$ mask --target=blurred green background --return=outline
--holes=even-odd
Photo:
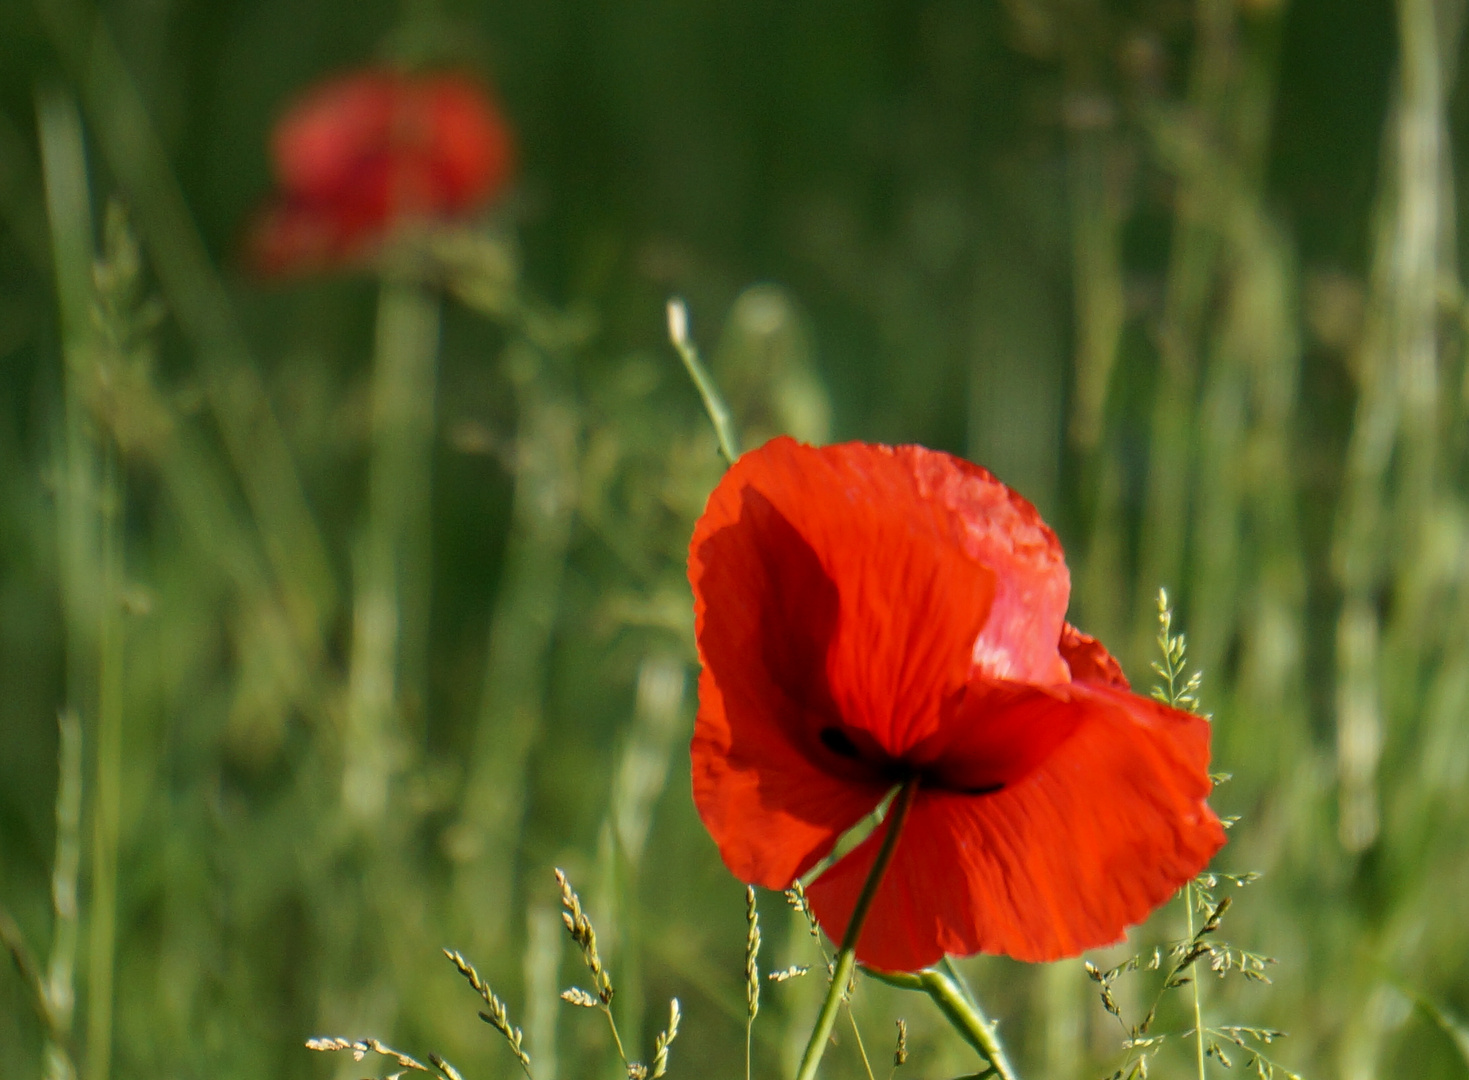
[[[664,337],[664,299],[687,296],[695,335],[736,409],[746,446],[782,429],[806,438],[924,442],[982,462],[1036,503],[1063,537],[1073,574],[1072,620],[1109,643],[1139,686],[1151,683],[1156,589],[1169,587],[1214,719],[1220,812],[1242,817],[1217,865],[1260,874],[1225,922],[1232,941],[1280,959],[1271,984],[1205,979],[1209,1018],[1289,1030],[1271,1054],[1309,1078],[1461,1077],[1467,1062],[1421,1004],[1469,1015],[1469,394],[1457,181],[1469,118],[1457,78],[1464,0],[873,0],[493,3],[359,0],[5,0],[0,9],[0,883],[7,944],[26,948],[50,1002],[51,1048],[23,970],[0,969],[0,1075],[64,1076],[63,1045],[88,1079],[380,1076],[391,1064],[307,1053],[310,1034],[375,1035],[419,1055],[438,1049],[471,1077],[511,1076],[515,1066],[438,947],[463,949],[524,1025],[538,1080],[617,1073],[598,1020],[554,999],[585,972],[562,940],[551,866],[569,870],[598,926],[630,1052],[646,1056],[675,993],[685,1013],[670,1076],[737,1076],[744,1038],[743,897],[693,815],[686,768],[695,671],[683,548],[721,463],[698,400]],[[489,215],[380,270],[265,284],[240,272],[241,230],[272,183],[265,145],[273,118],[314,79],[371,61],[466,66],[492,79],[519,134],[515,190]],[[1110,1076],[1123,1036],[1076,960],[1040,969],[982,957],[966,965],[1027,1076]],[[884,1075],[897,1014],[913,1027],[912,1076],[946,1077],[975,1067],[924,1001],[863,984],[855,1010]],[[768,988],[756,1032],[756,1075],[788,1075],[821,991],[811,978]],[[801,922],[762,896],[768,967],[812,961]],[[865,1075],[846,1028],[829,1074]],[[1177,904],[1137,940],[1179,933]],[[1121,1003],[1132,1022],[1147,1008],[1141,987]]]

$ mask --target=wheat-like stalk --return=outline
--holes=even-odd
[[[482,979],[474,967],[458,951],[443,949],[444,954],[486,1003],[488,1010],[479,1012],[480,1018],[497,1030],[504,1037],[521,1066],[529,1076],[530,1058],[522,1044],[523,1036],[520,1028],[510,1024],[506,1007],[503,1002]]]

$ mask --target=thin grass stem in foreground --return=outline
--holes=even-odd
[[[667,310],[669,338],[698,390],[718,440],[720,451],[727,464],[732,465],[740,453],[738,434],[735,429],[732,413],[712,377],[704,366],[689,332],[689,319],[686,305],[680,297],[668,300]]]
[[[759,1012],[760,984],[758,957],[761,941],[755,892],[753,886],[746,886],[746,906],[747,936],[745,958],[745,970],[747,1001],[747,1011],[745,1029],[745,1080],[751,1080],[751,1067],[753,1024]]]
[[[99,682],[92,840],[92,887],[89,935],[88,1024],[88,1071],[90,1080],[107,1080],[112,1039],[118,902],[118,868],[121,820],[124,689],[123,672],[125,644],[119,599],[122,585],[123,550],[120,525],[123,491],[115,449],[109,446],[104,451],[100,514],[102,573],[99,649]],[[92,1065],[94,1056],[100,1057],[100,1064]]]
[[[933,1000],[947,1020],[984,1059],[987,1067],[977,1075],[984,1076],[994,1073],[1003,1080],[1017,1080],[1017,1074],[995,1032],[995,1024],[985,1014],[948,957],[941,964],[946,970],[929,969],[916,973],[886,972],[874,969],[864,968],[866,974],[891,986],[925,993]]]
[[[544,722],[546,682],[576,506],[580,455],[578,414],[562,376],[560,359],[540,352],[524,340],[508,347],[504,366],[515,391],[518,412],[510,532],[503,560],[502,584],[491,616],[482,695],[459,819],[446,838],[447,850],[458,865],[454,887],[461,916],[473,929],[473,949],[491,956],[503,949],[518,866],[517,852],[525,806],[528,763]]]
[[[1202,1018],[1200,979],[1196,972],[1192,980],[1192,1007],[1194,1018],[1194,1029],[1196,1048],[1196,1064],[1198,1080],[1206,1080],[1205,1043],[1205,1033]],[[1193,885],[1191,881],[1184,886],[1184,900],[1187,914],[1186,929],[1189,942],[1195,942]]]
[[[873,899],[890,862],[906,818],[916,795],[917,778],[907,780],[894,799],[882,843],[853,909],[838,953],[829,988],[801,1061],[796,1080],[812,1080],[823,1056],[848,982],[855,967],[855,949]]]

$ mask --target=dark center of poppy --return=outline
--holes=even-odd
[[[965,787],[957,787],[945,779],[941,770],[933,766],[916,766],[902,760],[889,758],[884,754],[865,753],[847,732],[837,726],[826,726],[819,731],[818,737],[823,746],[840,757],[875,767],[883,778],[898,784],[904,783],[916,776],[920,787],[976,796],[996,793],[1004,787],[1004,783],[997,783]]]
[[[854,760],[861,760],[862,756],[857,746],[847,734],[839,728],[829,726],[822,729],[819,734],[819,738],[823,745],[840,756]]]

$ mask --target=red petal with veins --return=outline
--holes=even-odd
[[[1058,542],[1030,505],[977,466],[922,448],[848,444],[817,449],[782,438],[740,458],[716,488],[692,538],[689,568],[703,671],[692,753],[695,803],[731,871],[744,880],[782,889],[810,868],[895,785],[912,780],[919,791],[857,949],[860,960],[884,968],[914,971],[949,953],[1002,952],[1027,960],[1053,959],[1114,941],[1203,867],[1224,840],[1221,826],[1209,806],[1207,721],[1130,693],[1118,664],[1098,642],[1064,622],[1070,583]],[[880,842],[881,829],[822,876],[810,890],[815,912],[839,940]]]
[[[1063,609],[1066,578],[1058,545],[1032,509],[981,468],[923,448],[853,444],[817,449],[779,438],[738,460],[715,490],[691,543],[690,576],[696,599],[696,630],[704,672],[693,748],[695,801],[732,871],[747,880],[783,887],[817,861],[844,831],[878,803],[899,757],[940,728],[943,715],[961,702],[978,642],[994,624],[1021,625],[1030,616],[1019,607],[1060,590]],[[988,651],[1013,666],[1046,668],[1043,649],[992,636]],[[1062,667],[1052,634],[1049,665]],[[1005,588],[997,590],[997,566],[1005,570]]]
[[[1222,826],[1208,804],[1209,727],[1204,718],[1113,688],[1074,684],[1068,688],[1032,689],[1018,694],[994,716],[966,722],[1005,729],[1036,728],[1053,736],[1057,728],[1072,730],[1060,740],[1018,780],[987,796],[921,788],[857,945],[858,960],[884,970],[914,970],[935,963],[945,954],[1002,953],[1024,961],[1050,961],[1115,942],[1193,877],[1225,842]],[[880,841],[881,828],[809,888],[813,909],[834,940],[839,940]],[[993,770],[993,742],[955,743],[953,769]]]

